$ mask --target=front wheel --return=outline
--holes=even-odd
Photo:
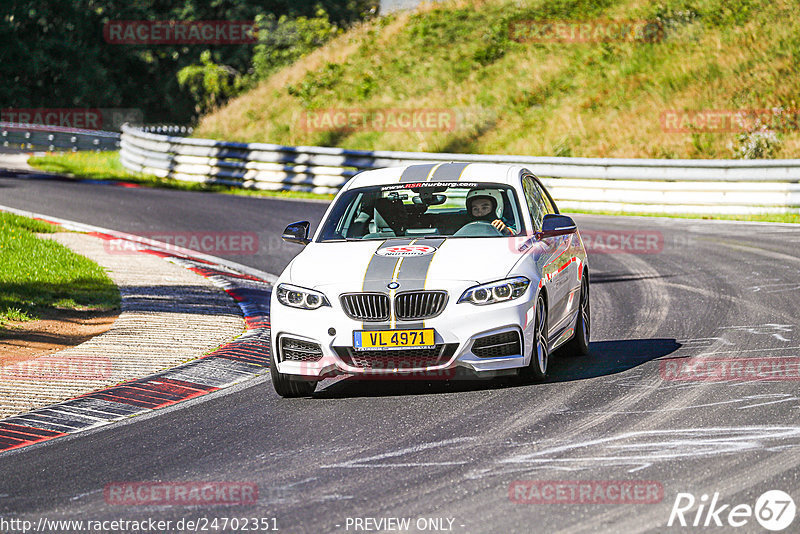
[[[545,379],[547,375],[549,360],[547,337],[547,309],[544,297],[540,294],[537,299],[535,321],[534,344],[532,348],[531,360],[528,366],[522,369],[522,375],[541,380]]]
[[[565,345],[565,353],[570,355],[579,356],[584,356],[588,354],[589,350],[590,328],[591,323],[588,276],[584,272],[580,293],[580,301],[578,314],[575,325],[575,332],[572,339]]]
[[[316,390],[317,381],[306,381],[294,379],[289,375],[278,371],[274,354],[270,355],[270,369],[271,379],[274,389],[281,397],[288,398],[306,397],[311,395]]]

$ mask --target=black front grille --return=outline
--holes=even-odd
[[[397,294],[395,298],[395,311],[396,317],[400,320],[419,320],[434,317],[440,314],[444,309],[447,299],[447,293],[444,291],[414,291]]]
[[[387,295],[379,293],[354,293],[352,294],[344,294],[340,298],[344,311],[350,318],[363,321],[385,321],[389,319],[389,299]]]
[[[483,358],[489,358],[516,355],[521,354],[519,333],[515,331],[511,331],[490,335],[479,338],[473,343],[472,352],[477,356]]]
[[[364,369],[378,370],[383,369],[412,369],[436,366],[446,364],[454,354],[458,344],[450,344],[438,345],[433,348],[419,349],[408,349],[385,351],[357,351],[350,347],[335,347],[334,349],[342,360],[348,365]]]
[[[281,354],[284,361],[316,362],[320,360],[323,356],[322,350],[319,344],[310,342],[287,337],[282,337],[280,341],[281,347]]]

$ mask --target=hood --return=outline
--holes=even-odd
[[[515,248],[517,242],[512,238],[447,238],[447,239],[418,239],[412,247],[410,239],[398,239],[320,243],[311,243],[294,259],[287,271],[292,284],[316,289],[334,285],[346,291],[359,291],[364,287],[385,287],[396,271],[399,257],[403,259],[397,272],[397,280],[401,283],[414,281],[415,286],[430,288],[432,282],[462,281],[478,283],[504,278],[520,258]]]

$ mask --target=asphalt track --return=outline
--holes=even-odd
[[[745,379],[721,381],[670,380],[669,368],[690,358],[782,361],[799,356],[800,230],[790,226],[575,215],[582,233],[644,231],[660,237],[660,247],[645,254],[590,254],[593,325],[590,357],[554,359],[552,377],[544,384],[516,380],[437,382],[363,382],[345,380],[323,385],[311,399],[283,400],[262,380],[146,417],[0,455],[0,514],[2,518],[112,520],[274,517],[281,532],[366,532],[352,527],[353,518],[412,518],[449,518],[451,532],[632,532],[651,531],[766,532],[752,516],[741,528],[666,527],[677,493],[719,495],[719,503],[731,505],[719,517],[724,522],[732,505],[754,503],[767,490],[783,490],[800,503],[800,394],[796,370],[775,381]],[[287,222],[309,218],[316,226],[325,204],[0,177],[0,204],[133,233],[228,231],[258,232],[260,247],[256,255],[218,255],[276,274],[300,248],[282,244],[276,238]],[[118,506],[106,501],[103,489],[109,483],[136,481],[245,481],[259,484],[257,504],[238,506]],[[663,496],[652,504],[575,503],[534,504],[511,502],[509,487],[517,480],[652,481],[663,487]],[[785,532],[800,531],[800,516]],[[697,505],[684,515],[691,526]]]

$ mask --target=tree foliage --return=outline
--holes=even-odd
[[[140,108],[149,122],[189,122],[198,113],[234,94],[245,79],[255,79],[308,51],[309,47],[369,13],[376,0],[364,0],[301,2],[284,0],[4,0],[0,7],[0,108]],[[227,20],[232,21],[257,20],[271,24],[293,38],[288,41],[266,37],[256,45],[127,45],[106,43],[103,32],[104,24],[117,20]],[[179,79],[177,73],[188,66]]]
[[[228,66],[215,64],[212,60],[210,50],[205,50],[200,57],[200,64],[195,64],[182,68],[177,74],[177,78],[181,87],[188,89],[196,104],[195,111],[199,114],[204,113],[219,105],[238,92],[242,85],[242,78],[236,70]]]

